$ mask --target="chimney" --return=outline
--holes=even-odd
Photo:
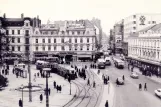
[[[22,20],[24,18],[24,14],[22,12],[21,16]]]
[[[6,18],[6,13],[4,13],[3,18]]]

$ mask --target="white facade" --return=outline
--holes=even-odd
[[[128,56],[134,58],[148,62],[156,63],[157,64],[161,63],[161,32],[159,31],[153,32],[149,30],[150,31],[144,32],[140,32],[138,37],[129,37],[128,40]]]
[[[127,42],[127,38],[132,34],[134,34],[139,31],[149,26],[153,26],[153,25],[161,23],[161,14],[136,14],[132,15],[124,19],[124,41]]]

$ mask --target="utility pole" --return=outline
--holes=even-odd
[[[30,54],[28,50],[27,54],[28,58],[28,67],[29,79],[29,85],[28,83],[29,87],[29,102],[32,102],[32,90],[31,92],[32,89],[31,76],[30,63]]]

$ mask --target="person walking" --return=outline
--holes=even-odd
[[[144,90],[147,91],[147,84],[145,82],[144,86]]]
[[[40,103],[42,103],[43,99],[43,95],[41,93],[40,98]]]
[[[140,82],[139,86],[139,90],[142,90],[142,86]]]
[[[105,107],[109,107],[108,100],[106,100]]]
[[[19,103],[19,107],[24,107],[22,105],[22,101],[20,97]]]
[[[124,74],[122,77],[123,81],[125,80]]]
[[[49,96],[51,91],[49,87],[48,92]]]
[[[96,84],[94,80],[93,85],[93,87],[94,89]]]
[[[88,78],[87,85],[90,85],[90,80]]]

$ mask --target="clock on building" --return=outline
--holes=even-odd
[[[140,19],[140,25],[145,25],[145,20],[146,20],[145,16],[141,16]]]

